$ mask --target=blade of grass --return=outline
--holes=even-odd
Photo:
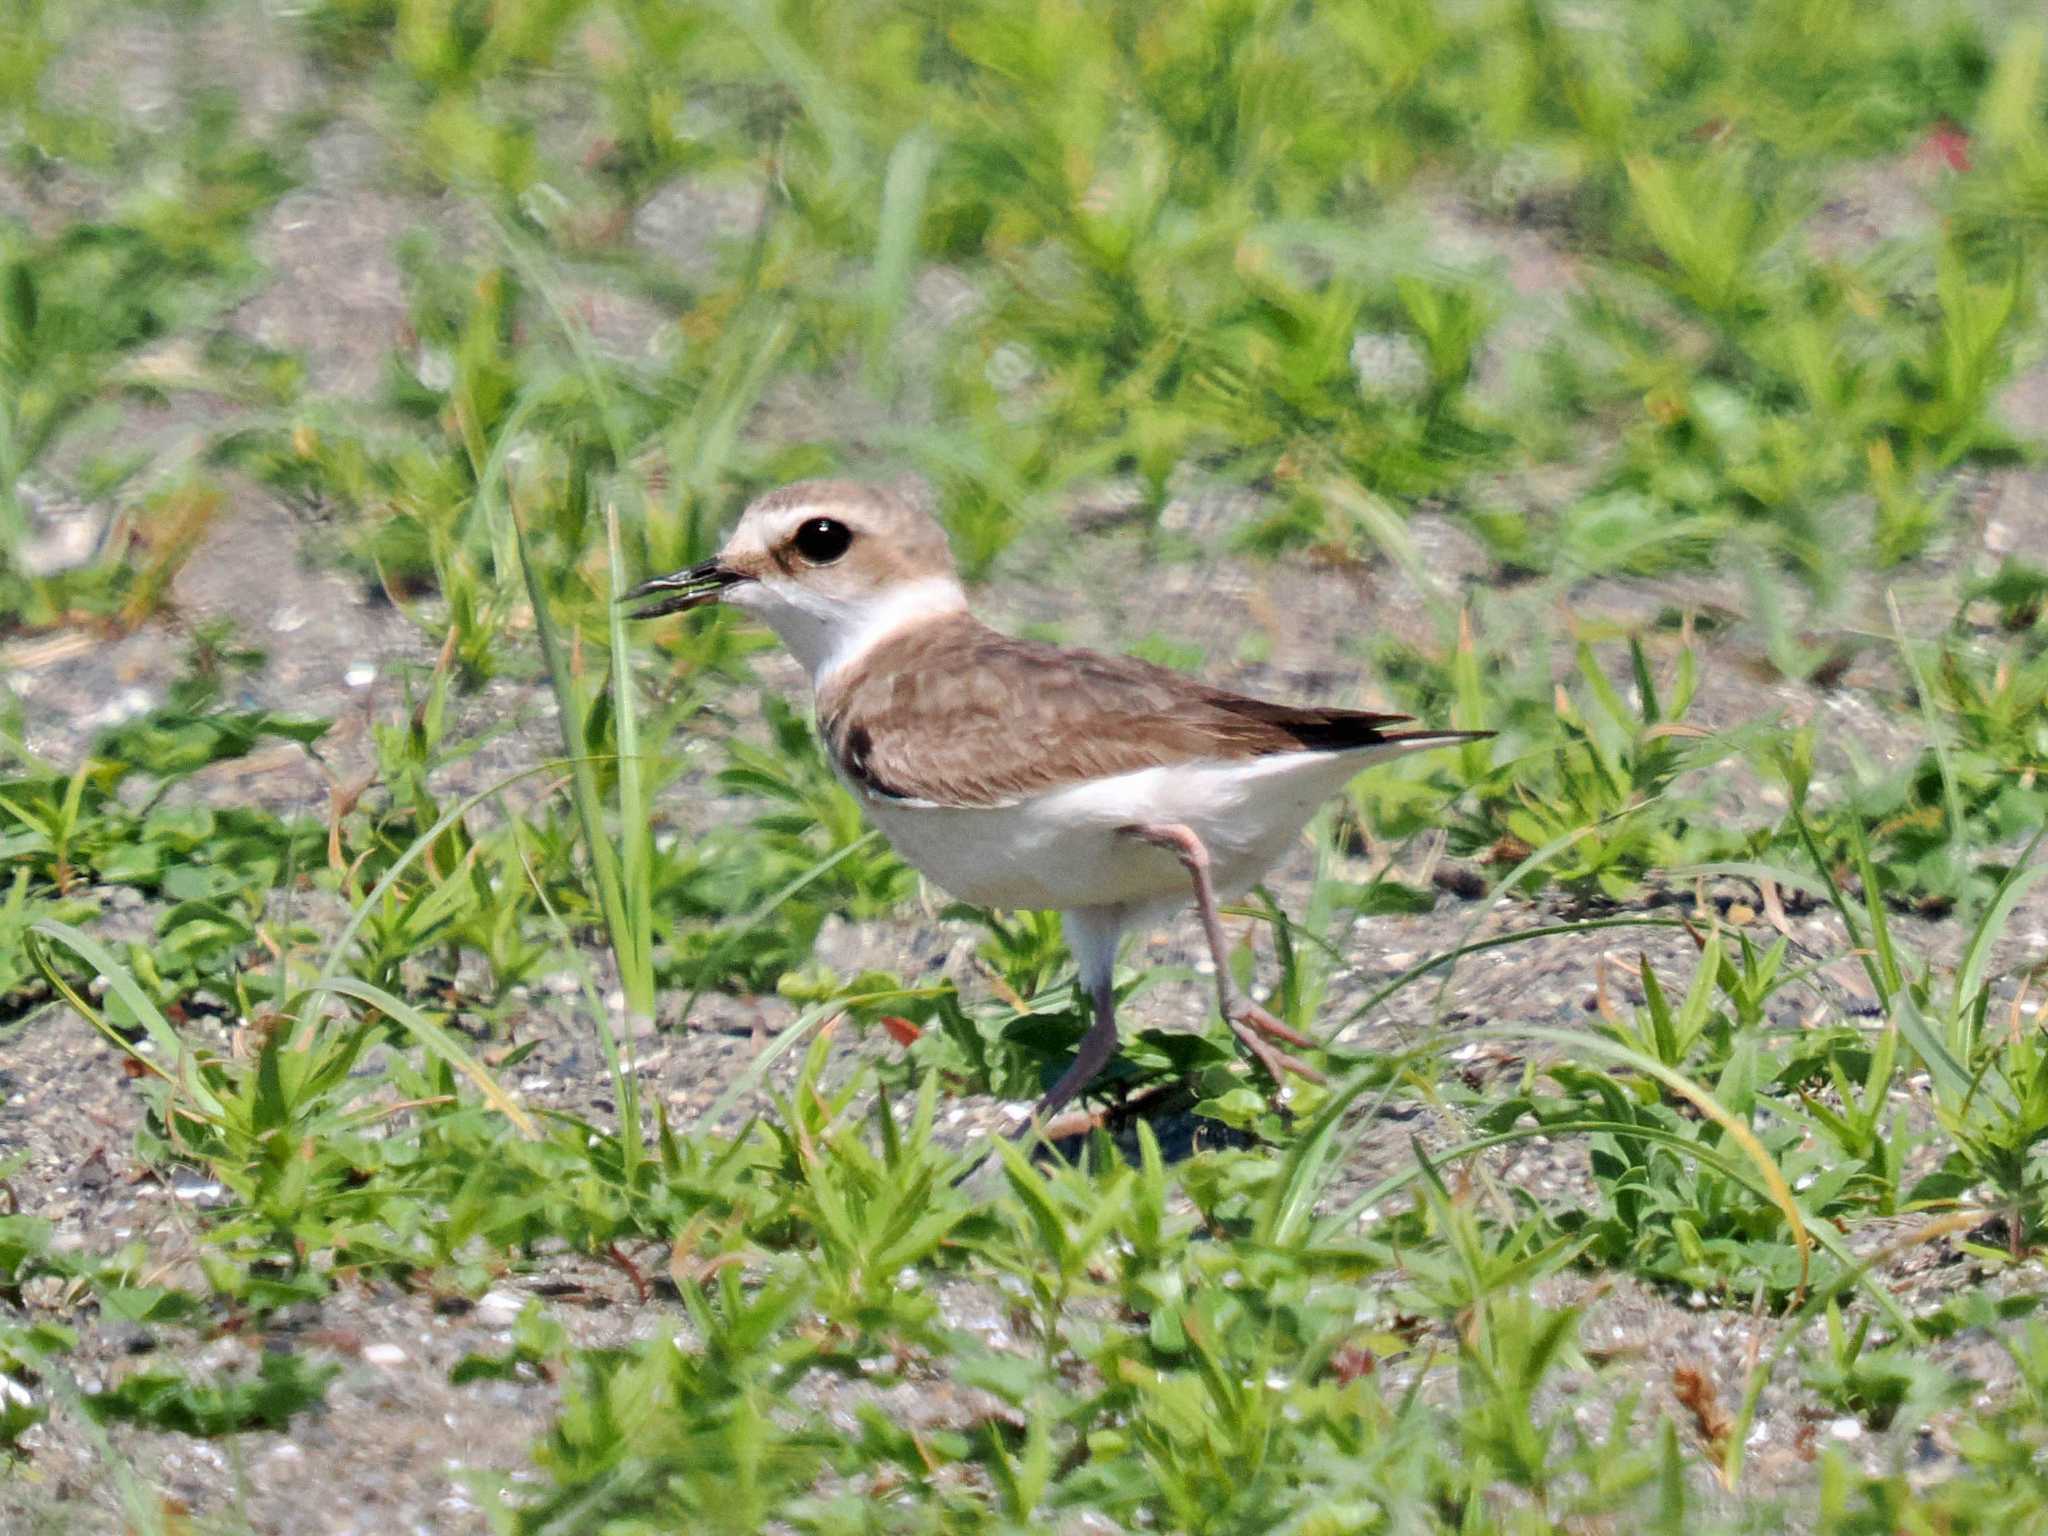
[[[1877,954],[1866,941],[1849,900],[1837,880],[1806,818],[1800,798],[1795,797],[1789,812],[1802,844],[1815,866],[1831,904],[1842,919],[1851,949],[1863,967],[1882,1008],[1889,1011],[1894,989],[1888,980],[1889,971],[1880,964]]]
[[[1817,877],[1802,875],[1783,867],[1753,860],[1728,860],[1670,866],[1665,873],[1673,883],[1694,881],[1701,878],[1726,877],[1772,882],[1784,889],[1816,897],[1825,897],[1825,882]]]
[[[30,956],[45,978],[90,1024],[128,1057],[188,1093],[204,1118],[217,1122],[225,1119],[225,1109],[220,1100],[187,1070],[191,1049],[123,965],[98,941],[74,927],[54,919],[42,919],[29,929]],[[134,1015],[162,1060],[143,1052],[103,1018],[49,960],[39,941],[45,939],[64,945],[90,965]],[[175,1072],[165,1062],[177,1065]]]
[[[628,585],[621,551],[616,504],[607,501],[606,513],[611,599],[608,609],[613,712],[619,753],[618,774],[622,902],[629,925],[624,940],[631,948],[631,975],[645,979],[648,1016],[652,1013],[653,987],[651,862],[652,822],[643,778],[636,699],[626,627],[627,611],[622,600]]]
[[[1321,1109],[1307,1131],[1291,1144],[1283,1166],[1278,1195],[1264,1211],[1258,1230],[1258,1240],[1276,1249],[1288,1247],[1299,1241],[1321,1191],[1321,1179],[1336,1160],[1333,1155],[1338,1127],[1368,1085],[1372,1073],[1367,1070],[1355,1073],[1347,1084],[1338,1089]]]
[[[2048,836],[2048,826],[2043,826],[2032,838],[2023,852],[2002,878],[1990,905],[1973,930],[1959,968],[1955,994],[1959,1008],[1975,997],[1984,985],[1984,975],[1992,950],[2017,904],[2029,888],[2048,871],[2048,866],[2034,863],[2035,856]]]
[[[1584,1052],[1615,1061],[1651,1077],[1716,1122],[1741,1149],[1761,1183],[1751,1183],[1777,1207],[1790,1228],[1801,1259],[1801,1290],[1805,1288],[1814,1238],[1780,1169],[1746,1122],[1721,1105],[1712,1094],[1673,1069],[1640,1052],[1600,1036],[1533,1025],[1495,1025],[1459,1031],[1461,1041],[1486,1038],[1554,1044],[1567,1053]]]
[[[651,1018],[654,1006],[650,893],[651,836],[642,787],[625,613],[618,603],[627,586],[620,544],[616,501],[608,497],[605,505],[611,604],[609,614],[610,685],[620,753],[620,845],[615,849],[607,835],[601,801],[586,761],[575,761],[588,745],[580,739],[590,713],[568,665],[524,528],[515,512],[511,519],[519,559],[572,764],[573,799],[585,836],[600,905],[631,1012]],[[550,274],[529,242],[501,219],[492,219],[501,242],[548,307],[597,406],[613,464],[625,475],[632,460],[632,439],[610,385],[583,328],[573,320]],[[646,491],[635,482],[642,512]]]
[[[1638,813],[1663,798],[1662,794],[1646,795],[1622,809],[1585,826],[1559,836],[1531,853],[1513,867],[1476,906],[1476,910],[1462,930],[1461,939],[1471,934],[1484,919],[1502,892],[1513,890],[1524,877],[1560,856],[1583,837]],[[1454,972],[1453,967],[1446,969],[1438,989],[1434,1012],[1441,1016]]]
[[[855,840],[809,867],[764,900],[736,924],[721,930],[718,940],[702,964],[707,974],[743,939],[784,904],[851,856],[874,843],[882,834],[872,828]],[[687,1022],[705,989],[701,980],[687,996],[676,1027],[680,1028]]]
[[[1429,956],[1404,970],[1346,1015],[1345,1025],[1358,1021],[1422,976],[1473,955],[1538,938],[1578,934],[1613,928],[1656,928],[1683,929],[1686,924],[1675,918],[1619,916],[1549,924],[1462,943],[1451,949]]]
[[[1884,906],[1880,878],[1870,854],[1860,817],[1851,815],[1848,819],[1851,853],[1863,891],[1866,918],[1870,925],[1871,940],[1875,961],[1886,982],[1885,996],[1897,994],[1904,987],[1904,974],[1890,930]]]
[[[539,391],[523,389],[496,430],[488,455],[480,465],[472,458],[472,470],[476,483],[474,511],[487,530],[492,553],[494,582],[501,592],[510,585],[517,565],[517,544],[503,493],[507,465],[513,452],[520,446],[525,425],[544,398]]]
[[[619,1130],[623,1174],[627,1186],[632,1188],[645,1148],[641,1121],[637,1078],[628,1055],[622,1051],[588,958],[550,899],[533,866],[525,840],[525,832],[516,819],[510,823],[516,852],[522,869],[545,915],[553,926],[565,954],[571,958],[591,1012],[612,1081],[620,1121]]]
[[[1768,1194],[1745,1159],[1733,1158],[1669,1130],[1643,1123],[1589,1118],[1534,1126],[1522,1126],[1461,1142],[1433,1154],[1438,1167],[1496,1148],[1535,1138],[1605,1134],[1663,1145],[1761,1194]],[[1843,1273],[1856,1276],[1905,1341],[1918,1344],[1924,1336],[1891,1293],[1869,1278],[1862,1262],[1830,1223],[1820,1222],[1809,1228],[1815,1242],[1843,1267]],[[1309,1241],[1311,1246],[1327,1246],[1354,1224],[1365,1211],[1400,1193],[1422,1173],[1414,1166],[1381,1179],[1317,1225]]]
[[[623,467],[631,461],[631,433],[621,416],[616,397],[603,371],[585,329],[576,323],[560,295],[559,288],[535,244],[480,201],[472,200],[473,210],[487,219],[528,285],[542,298],[576,361],[578,369],[595,402],[614,465]]]
[[[864,373],[869,390],[882,400],[894,398],[900,374],[894,355],[894,336],[909,295],[928,184],[937,159],[938,142],[922,127],[905,135],[892,150],[884,176],[878,235],[869,288]]]
[[[1763,1389],[1771,1378],[1777,1360],[1801,1337],[1808,1325],[1853,1285],[1860,1285],[1877,1298],[1890,1296],[1870,1278],[1877,1269],[1911,1248],[1955,1233],[1966,1232],[1982,1222],[1986,1213],[1979,1208],[1946,1214],[1885,1244],[1842,1269],[1828,1284],[1817,1286],[1796,1311],[1781,1321],[1777,1337],[1769,1351],[1759,1356],[1750,1377],[1731,1432],[1723,1466],[1727,1484],[1732,1488],[1739,1472],[1750,1425]],[[1910,1344],[1922,1343],[1922,1335],[1915,1328],[1901,1335]]]
[[[1790,1225],[1800,1256],[1801,1290],[1806,1289],[1814,1241],[1783,1172],[1744,1119],[1726,1108],[1713,1095],[1676,1070],[1620,1043],[1595,1036],[1535,1026],[1488,1027],[1470,1033],[1540,1041],[1608,1057],[1656,1079],[1718,1124],[1743,1151],[1763,1179],[1772,1200]]]
[[[574,678],[523,526],[515,513],[513,524],[536,629],[557,707],[570,775],[572,799],[588,853],[593,883],[629,1004],[634,1011],[651,1015],[655,1001],[651,968],[633,969],[640,951],[632,936],[632,924],[619,857],[605,823],[603,805],[582,739],[588,714],[582,691]]]
[[[943,988],[890,988],[862,994],[852,994],[825,1000],[803,1011],[761,1048],[749,1065],[700,1116],[700,1124],[711,1126],[733,1108],[743,1096],[757,1087],[769,1069],[810,1031],[830,1018],[852,1007],[891,999],[936,996]]]
[[[400,1025],[423,1046],[468,1078],[481,1094],[528,1139],[537,1139],[541,1133],[535,1121],[497,1082],[487,1070],[446,1031],[423,1016],[418,1010],[379,986],[355,977],[332,977],[315,981],[307,991],[352,998],[374,1008]]]
[[[408,868],[439,840],[442,834],[472,810],[522,780],[575,764],[575,758],[549,760],[517,771],[456,802],[402,851],[374,886],[355,907],[327,951],[318,979],[325,980],[335,975],[361,927],[375,907]]]
[[[1949,821],[1949,840],[1952,848],[1960,848],[1965,838],[1966,820],[1955,769],[1948,750],[1947,735],[1935,706],[1936,693],[1931,689],[1907,636],[1895,591],[1887,587],[1886,604],[1899,654],[1913,682],[1929,744],[1935,758],[1943,788],[1944,801]]]

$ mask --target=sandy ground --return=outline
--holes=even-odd
[[[317,1351],[345,1366],[324,1407],[277,1433],[212,1443],[116,1431],[117,1458],[179,1505],[271,1533],[471,1532],[483,1527],[464,1469],[514,1473],[548,1421],[555,1389],[541,1379],[451,1386],[447,1372],[465,1353],[503,1348],[517,1306],[536,1294],[580,1343],[617,1342],[676,1322],[667,1302],[640,1302],[620,1271],[564,1258],[515,1275],[473,1304],[375,1287],[344,1289],[261,1337],[143,1328],[82,1317],[81,1378],[104,1381],[142,1360],[211,1369],[266,1348]],[[1027,535],[1003,560],[983,604],[1000,623],[1057,623],[1074,640],[1116,647],[1151,635],[1203,647],[1217,679],[1276,694],[1358,700],[1362,645],[1377,632],[1438,644],[1445,607],[1517,602],[1454,521],[1424,511],[1410,525],[1431,591],[1384,563],[1261,562],[1221,556],[1147,569],[1135,534],[1083,497],[1067,526]],[[178,581],[172,610],[142,631],[113,641],[59,633],[10,643],[4,658],[37,751],[70,761],[99,728],[157,703],[178,671],[185,630],[223,614],[270,656],[251,698],[336,717],[328,764],[339,774],[368,761],[366,724],[399,711],[401,669],[431,664],[432,644],[411,619],[306,552],[323,541],[317,521],[244,485]],[[142,1237],[173,1266],[189,1249],[190,1211],[209,1191],[139,1164],[132,1153],[139,1106],[111,1050],[61,1007],[0,1022],[0,1160],[26,1159],[8,1181],[14,1204],[54,1222],[62,1245],[94,1248]],[[314,146],[311,180],[273,210],[260,244],[275,276],[239,317],[251,337],[304,350],[321,389],[365,394],[403,325],[392,240],[449,212],[380,184],[380,157],[360,126],[341,125]],[[1766,716],[1822,722],[1839,772],[1844,744],[1890,761],[1920,738],[1883,651],[1864,652],[1829,688],[1770,680],[1737,583],[1590,582],[1569,595],[1579,617],[1640,623],[1669,608],[1720,609],[1739,617],[1704,640],[1700,723],[1723,727]],[[1590,1014],[1601,957],[1630,964],[1640,947],[1670,975],[1687,963],[1687,941],[1586,934],[1533,941],[1469,960],[1443,988],[1411,987],[1345,1037],[1365,1048],[1488,1024],[1581,1027]],[[1675,1364],[1706,1370],[1730,1403],[1769,1326],[1619,1279],[1568,1274],[1548,1282],[1546,1300],[1586,1304],[1585,1341],[1665,1412]],[[1945,623],[1958,582],[1988,554],[2048,546],[2048,477],[2020,469],[1971,477],[1958,487],[1957,536],[1901,579],[1909,613]],[[641,1077],[686,1125],[750,1062],[759,1031],[789,1016],[779,999],[706,997],[689,1029],[643,1042]],[[1339,1019],[1409,963],[1469,938],[1572,916],[1554,903],[1479,903],[1446,894],[1428,915],[1361,919],[1328,1013]],[[107,1460],[63,1418],[32,1436],[28,1460],[0,1484],[0,1530],[121,1530]],[[1788,1361],[1762,1399],[1750,1468],[1761,1486],[1800,1486],[1818,1436],[1878,1462],[1901,1451],[1934,1469],[1948,1453],[1940,1431],[1897,1444],[1856,1436],[1801,1388]],[[511,1020],[517,1037],[538,1041],[519,1084],[535,1103],[594,1108],[607,1092],[595,1038],[571,1001],[541,990]],[[1494,243],[1523,298],[1506,338],[1528,345],[1573,277],[1570,259],[1541,231],[1493,225],[1445,198],[1444,239]],[[530,683],[500,679],[464,702],[452,735],[507,718],[519,724],[446,778],[450,791],[489,780],[556,749],[544,695]],[[828,960],[976,979],[962,960],[966,931],[911,911],[889,922],[827,929]],[[324,814],[327,775],[289,751],[206,776],[198,794]],[[1413,1136],[1441,1146],[1460,1138],[1456,1118],[1405,1109],[1369,1127],[1330,1193],[1335,1201],[1406,1165]],[[1818,236],[1852,242],[1918,214],[1909,181],[1875,166],[1834,204]],[[1495,1179],[1559,1200],[1586,1186],[1583,1148],[1562,1144],[1506,1151],[1487,1164]],[[1930,1300],[1981,1278],[1945,1244],[1909,1248],[1886,1272],[1910,1301]],[[1191,489],[1169,524],[1214,546],[1246,509],[1242,496]],[[1206,1001],[1191,982],[1148,990],[1126,1027],[1191,1023]],[[2021,966],[2048,958],[2048,906],[2038,895],[2011,925],[2002,963]],[[1513,1080],[1519,1059],[1491,1045],[1460,1054],[1448,1043],[1444,1059],[1476,1086]],[[1829,619],[1830,633],[1887,633],[1882,591],[1872,582]],[[1010,1124],[1010,1106],[965,1100],[943,1110],[949,1136],[966,1140]],[[662,814],[677,826],[725,813],[699,774],[672,786]],[[1140,939],[1141,958],[1189,966],[1198,958],[1191,922]],[[1937,1350],[1996,1386],[2000,1355],[1987,1338],[1962,1336]],[[1844,951],[1833,917],[1809,911],[1791,919],[1797,939],[1817,955]],[[2010,410],[2028,431],[2048,427],[2048,386],[2033,376],[2011,394]],[[1961,936],[1938,922],[1902,918],[1902,932],[1932,954],[1953,953]],[[115,933],[146,932],[153,911],[116,898],[105,921]],[[994,1313],[965,1283],[944,1301],[962,1327]],[[1284,902],[1298,902],[1309,871],[1305,849],[1272,882]],[[1823,985],[1838,1007],[1858,1008],[1857,978],[1838,966]],[[171,441],[200,423],[168,412],[134,424]],[[1420,845],[1374,851],[1414,875],[1432,856]],[[795,670],[777,658],[761,668],[768,686],[793,687]],[[305,84],[282,72],[264,88],[286,103]],[[845,1038],[846,1063],[888,1046]],[[1262,662],[1232,665],[1255,634]],[[942,1416],[948,1399],[937,1385],[920,1395]],[[1875,1249],[1892,1234],[1865,1228],[1857,1240]],[[663,215],[687,229],[688,202]]]

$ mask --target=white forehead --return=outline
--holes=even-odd
[[[788,539],[803,524],[816,518],[826,518],[859,528],[863,522],[858,511],[838,502],[822,499],[817,501],[749,508],[735,533],[750,535],[759,540],[764,547],[776,545]]]
[[[928,576],[953,576],[953,557],[943,528],[918,506],[852,482],[803,483],[772,492],[751,503],[727,545],[728,555],[749,565],[770,564],[791,570],[781,556],[804,524],[825,518],[845,525],[855,535],[849,557],[801,574],[804,581],[826,580],[822,572],[833,572],[828,584],[842,587],[855,579],[876,586]]]

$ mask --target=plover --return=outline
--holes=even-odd
[[[1121,936],[1195,903],[1212,954],[1221,1017],[1277,1084],[1288,1071],[1314,1080],[1319,1074],[1286,1050],[1315,1044],[1236,989],[1217,903],[1245,890],[1277,862],[1320,805],[1370,761],[1487,733],[1399,729],[1410,717],[1256,700],[1138,660],[1011,638],[973,618],[941,525],[903,495],[850,481],[806,481],[754,500],[717,557],[634,589],[640,619],[723,601],[766,621],[810,676],[821,733],[836,771],[902,857],[955,897],[980,907],[1058,910],[1094,1017],[1074,1061],[1038,1103],[1040,1121],[1085,1089],[1117,1051],[1113,979]]]

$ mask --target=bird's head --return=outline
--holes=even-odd
[[[945,533],[937,522],[905,495],[846,480],[805,481],[768,493],[749,504],[719,555],[694,567],[646,582],[626,595],[626,600],[647,600],[633,617],[649,618],[723,601],[767,622],[816,682],[887,635],[910,625],[964,610],[966,603]]]

